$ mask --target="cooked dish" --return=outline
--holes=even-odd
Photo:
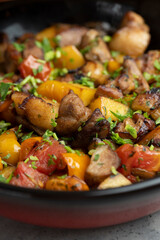
[[[36,188],[59,191],[87,191],[91,189],[105,189],[125,186],[159,176],[160,167],[160,52],[156,50],[151,50],[145,53],[150,41],[149,27],[141,16],[131,11],[125,14],[119,28],[111,37],[101,24],[87,24],[83,26],[66,24],[57,24],[45,29],[37,34],[27,33],[17,38],[15,42],[10,43],[5,33],[0,34],[0,114],[0,181],[5,183],[23,187]]]

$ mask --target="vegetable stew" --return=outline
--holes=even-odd
[[[147,180],[158,176],[160,171],[160,50],[150,50],[146,52],[151,37],[149,27],[141,16],[131,11],[125,14],[118,29],[111,35],[98,23],[86,24],[82,26],[74,24],[55,24],[43,30],[35,35],[31,33],[27,33],[17,38],[15,42],[9,42],[8,36],[4,33],[0,33],[0,163],[0,181],[5,183],[23,187],[36,188],[59,191],[87,191],[93,189],[106,189],[124,186]]]

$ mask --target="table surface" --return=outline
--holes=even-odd
[[[96,240],[153,240],[160,240],[160,211],[158,212],[143,218],[127,223],[115,226],[105,227],[97,229],[69,230],[71,229],[56,229],[36,226],[18,222],[4,218],[5,217],[0,217],[0,240],[54,240]]]

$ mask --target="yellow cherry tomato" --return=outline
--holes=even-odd
[[[0,156],[2,159],[3,160],[10,164],[14,165],[18,162],[19,158],[19,154],[21,147],[17,140],[16,136],[14,132],[15,131],[10,130],[8,131],[7,131],[0,136]]]

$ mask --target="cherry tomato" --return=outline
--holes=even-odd
[[[123,175],[131,178],[132,173],[132,169],[136,168],[145,170],[149,172],[156,172],[160,170],[160,151],[150,150],[149,147],[144,146],[140,145],[136,145],[124,144],[116,150],[117,153],[121,160],[122,165],[121,166],[119,170]]]
[[[59,169],[60,170],[65,168],[66,167],[66,163],[63,161],[62,157],[62,153],[66,153],[66,151],[63,145],[62,145],[57,141],[52,138],[50,138],[49,142],[45,142],[43,141],[37,144],[38,145],[34,148],[33,149],[28,156],[29,160],[28,163],[30,166],[35,168],[40,172],[45,174],[48,175],[52,173],[57,169]]]
[[[29,55],[26,59],[25,58],[21,64],[20,63],[19,69],[22,77],[24,78],[28,76],[29,75],[33,76],[42,80],[42,81],[46,81],[47,80],[49,75],[51,71],[51,69],[49,63],[44,63],[44,64],[38,61],[39,60],[31,55]]]

